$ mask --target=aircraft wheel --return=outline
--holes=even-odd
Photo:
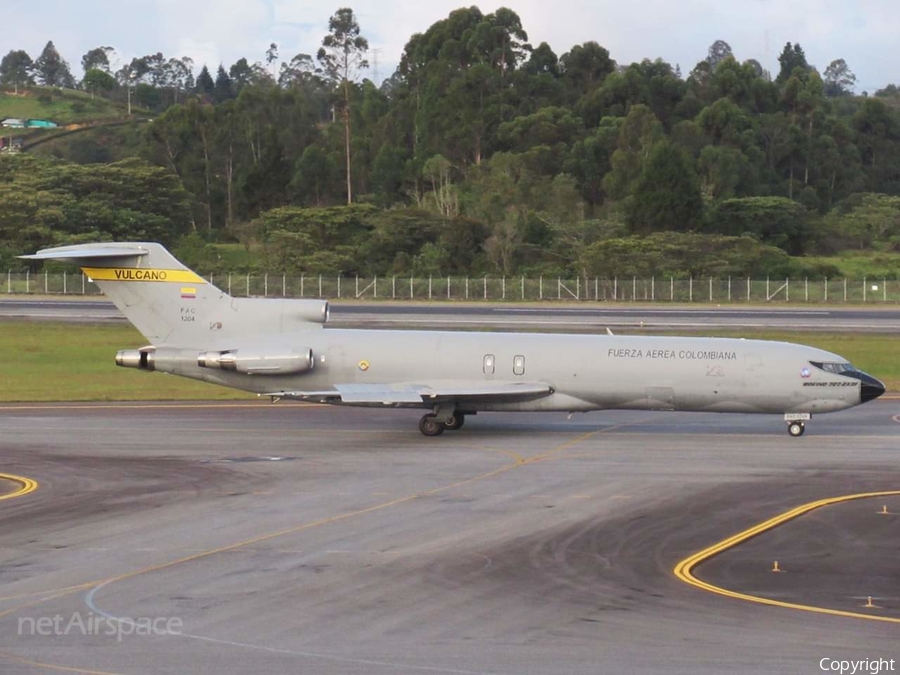
[[[800,422],[791,422],[788,427],[789,434],[793,437],[799,437],[803,435],[805,431],[805,425]]]
[[[433,414],[426,414],[419,420],[419,428],[422,434],[429,437],[441,435],[445,429],[444,424],[436,420],[436,416]]]
[[[444,428],[447,430],[457,430],[463,427],[465,420],[465,415],[461,413],[455,413],[448,421],[444,423]]]

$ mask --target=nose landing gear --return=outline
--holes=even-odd
[[[788,425],[788,432],[791,437],[801,437],[805,432],[805,422],[811,419],[811,413],[789,413],[784,415],[784,418]]]
[[[789,434],[793,437],[798,437],[803,435],[805,431],[805,425],[801,422],[791,422],[788,427]]]

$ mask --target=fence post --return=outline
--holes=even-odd
[[[751,280],[749,276],[748,275],[747,282],[747,302],[751,302]]]
[[[693,279],[692,274],[689,278],[689,302],[693,302]]]
[[[341,294],[341,274],[339,273],[337,277],[337,296],[340,300]],[[321,276],[320,278],[320,294],[319,292],[320,298],[322,294],[321,291]]]
[[[670,275],[670,301],[674,302],[674,277]]]
[[[863,298],[864,304],[867,300],[867,279],[864,275],[863,282]]]
[[[410,285],[409,283],[410,291],[410,298],[413,299],[414,297],[414,285],[413,276],[411,275],[409,279]]]
[[[428,297],[430,301],[432,298],[432,275],[429,275],[428,292]]]
[[[355,297],[358,298],[359,296],[359,279],[358,274],[356,274],[355,279]]]
[[[48,272],[45,268],[44,281],[44,295],[48,294]]]
[[[786,278],[785,286],[786,292],[786,302],[790,302],[790,293],[789,282],[789,278]]]
[[[651,277],[651,301],[655,301],[655,277]]]
[[[250,277],[249,272],[246,277],[246,296],[249,297],[250,293]]]
[[[86,275],[82,273],[82,295],[85,295],[86,291]]]
[[[232,276],[229,272],[227,282],[228,294],[232,296]]]
[[[305,275],[301,273],[300,286],[300,297],[302,298],[304,297],[304,293]]]
[[[543,277],[544,276],[540,275],[539,280],[539,299],[543,301]]]
[[[26,271],[26,294],[30,294],[30,269],[29,269],[27,270]]]
[[[561,287],[562,287],[560,278],[558,276],[558,300],[561,300]]]
[[[576,276],[576,300],[580,300],[580,276]]]
[[[617,286],[617,275],[614,279],[613,299],[618,301]]]
[[[808,303],[809,301],[809,290],[808,277],[806,277],[805,280],[805,302]]]
[[[396,277],[392,275],[392,299],[396,299]]]
[[[318,297],[321,298],[323,294],[322,289],[322,276],[321,273],[318,277]]]
[[[376,300],[377,298],[377,275],[373,275],[373,296]]]
[[[264,275],[264,297],[268,297],[268,274],[267,271]]]
[[[887,278],[883,279],[883,301],[887,303],[887,284],[886,279]]]
[[[67,273],[68,272],[64,271],[63,276],[63,294],[66,295],[67,293]]]
[[[767,275],[766,282],[766,302],[770,301],[771,297],[770,292],[770,279]]]
[[[469,298],[469,278],[467,275],[465,278],[465,297],[467,301]]]
[[[599,301],[599,288],[598,277],[595,276],[594,290],[595,292],[595,301]]]
[[[7,293],[11,295],[11,270],[8,270],[7,281]]]
[[[502,290],[502,299],[505,300],[506,298],[506,290],[505,275],[503,275],[502,278],[501,282]]]
[[[844,293],[844,301],[846,304],[847,300],[847,279],[845,276],[843,281]]]
[[[824,301],[827,302],[828,298],[828,280],[827,275],[824,279]]]
[[[711,277],[709,279],[709,301],[712,302],[713,296],[713,281]]]
[[[450,300],[451,298],[451,278],[448,274],[447,281],[447,299]]]
[[[282,281],[282,297],[286,297],[286,274],[283,274]]]
[[[525,277],[526,276],[522,275],[521,280],[521,299],[524,300],[525,298]]]
[[[487,299],[487,276],[486,274],[483,281],[484,295],[484,299]]]
[[[727,290],[728,300],[729,304],[730,303],[732,299],[732,293],[731,288],[732,280],[730,276],[728,278]]]

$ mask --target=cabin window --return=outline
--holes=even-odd
[[[483,359],[483,369],[484,373],[490,375],[494,374],[495,370],[495,358],[493,354],[486,354]]]
[[[525,371],[525,357],[521,355],[514,356],[514,361],[513,370],[515,375],[523,375]]]

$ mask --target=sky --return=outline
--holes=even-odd
[[[893,0],[609,0],[512,0],[476,3],[485,14],[505,5],[517,12],[533,46],[545,40],[558,55],[590,39],[604,46],[619,64],[660,57],[688,73],[717,38],[728,42],[739,60],[753,58],[777,74],[777,58],[786,42],[801,43],[809,61],[822,72],[834,59],[843,58],[858,78],[856,92],[872,92],[890,83],[900,83],[900,65],[895,46],[900,30],[900,2]],[[269,43],[278,43],[281,61],[300,53],[315,54],[327,29],[328,18],[342,5],[309,0],[61,0],[16,2],[7,0],[0,43],[0,55],[12,49],[25,49],[34,59],[51,39],[79,78],[81,55],[99,45],[114,47],[123,63],[134,57],[161,51],[167,57],[191,56],[197,65],[208,64],[213,72],[220,62],[227,68],[241,57],[263,62]],[[377,49],[378,75],[382,80],[394,71],[409,37],[448,15],[453,9],[475,3],[471,0],[348,0],[373,51]],[[371,65],[367,76],[374,79]]]

